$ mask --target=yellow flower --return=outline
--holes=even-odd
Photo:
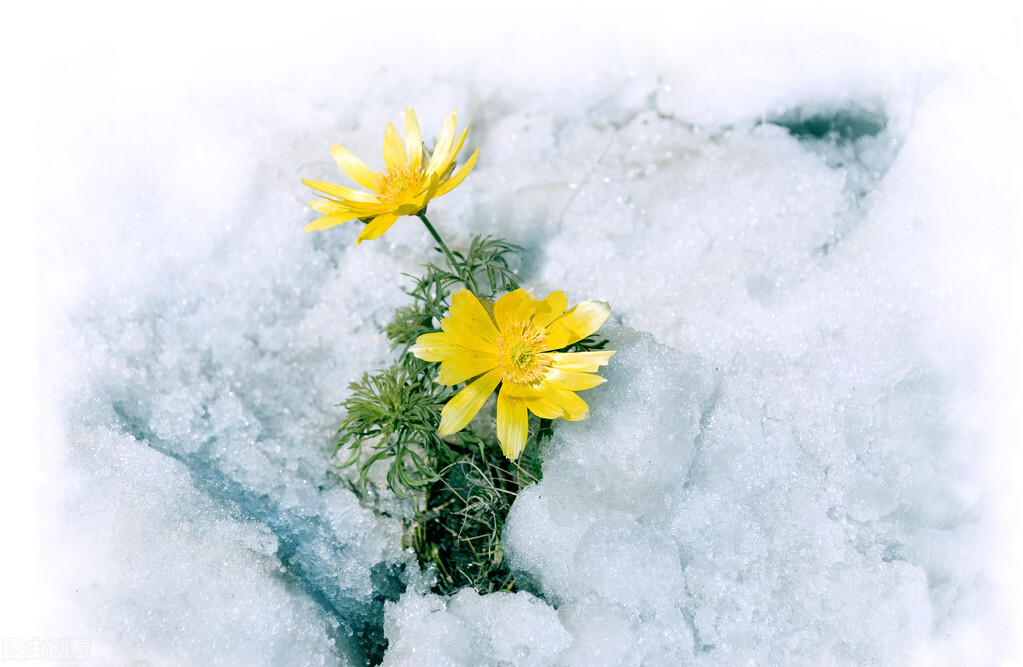
[[[304,231],[323,230],[356,218],[369,222],[358,237],[357,244],[364,240],[377,238],[389,229],[398,217],[420,213],[431,199],[445,194],[461,183],[474,166],[479,152],[478,148],[461,168],[454,172],[454,163],[467,135],[468,127],[456,138],[457,112],[453,110],[446,116],[432,155],[428,154],[422,141],[418,121],[412,108],[405,108],[405,139],[404,144],[393,124],[387,123],[382,147],[387,170],[376,174],[363,162],[339,144],[331,145],[330,150],[340,169],[356,183],[371,192],[367,192],[317,180],[303,179],[303,183],[317,191],[324,198],[309,202],[309,206],[324,215],[306,226]]]
[[[475,378],[443,407],[439,434],[448,435],[462,430],[477,413],[500,383],[501,387],[497,402],[497,435],[504,453],[510,460],[517,458],[526,444],[528,427],[528,410],[542,418],[552,419],[560,417],[574,421],[588,417],[588,405],[573,392],[600,385],[605,379],[594,373],[616,352],[600,351],[569,353],[552,352],[576,342],[597,331],[609,315],[611,307],[605,302],[585,301],[566,312],[567,298],[564,292],[554,291],[540,302],[522,289],[503,295],[493,304],[478,299],[466,288],[453,295],[450,316],[441,321],[442,332],[421,335],[410,349],[419,359],[441,363],[437,381],[449,386]]]

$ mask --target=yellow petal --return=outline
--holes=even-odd
[[[388,123],[385,132],[383,142],[383,151],[384,157],[388,170],[406,169],[408,166],[405,147],[400,136],[392,123]]]
[[[610,306],[605,302],[594,301],[590,300],[582,302],[555,320],[547,329],[548,334],[544,344],[544,350],[556,350],[576,342],[597,331],[610,314]]]
[[[563,407],[555,403],[552,399],[537,392],[532,396],[526,397],[522,399],[529,410],[541,418],[550,419],[554,419],[562,417],[564,413]]]
[[[416,211],[417,212],[427,205],[429,201],[433,199],[437,194],[439,187],[439,177],[435,174],[430,174],[426,189],[414,200],[416,205],[419,207]]]
[[[441,362],[437,382],[443,385],[450,386],[463,382],[493,369],[497,366],[496,356],[488,353],[470,350],[465,350],[460,354],[449,358]]]
[[[453,109],[444,119],[441,131],[430,160],[425,171],[437,173],[443,170],[437,169],[438,165],[445,159],[450,149],[455,134],[457,123],[457,112]]]
[[[512,383],[514,382],[506,382],[503,386],[503,390],[511,397],[523,399],[535,399],[541,396],[537,387],[543,386],[542,383],[535,385]]]
[[[526,405],[522,400],[510,397],[505,393],[502,386],[502,391],[498,394],[496,424],[497,436],[503,452],[508,459],[514,460],[518,457],[526,445],[528,433],[528,414]]]
[[[478,147],[467,162],[449,179],[444,182],[440,187],[438,191],[437,196],[445,194],[459,185],[465,178],[475,165],[479,152]]]
[[[559,388],[572,391],[580,391],[595,387],[605,382],[604,378],[593,373],[565,370],[554,367],[547,370],[544,380]]]
[[[408,349],[413,355],[420,359],[430,362],[438,362],[472,351],[454,342],[445,332],[421,334],[414,345]]]
[[[494,316],[494,303],[489,300],[481,298],[479,300],[481,304],[493,320]]]
[[[568,299],[566,294],[561,291],[553,291],[541,302],[540,302],[532,319],[530,329],[535,332],[544,330],[554,320],[563,314],[568,304]]]
[[[496,345],[479,337],[469,324],[453,317],[447,317],[441,320],[441,328],[454,342],[463,347],[496,355],[497,351]]]
[[[368,189],[372,189],[376,178],[375,172],[368,167],[365,163],[356,157],[349,151],[339,144],[332,144],[330,148],[331,154],[342,171],[357,184]]]
[[[377,204],[379,201],[376,196],[365,192],[319,180],[302,179],[302,183],[309,187],[331,196],[346,200]]]
[[[478,378],[464,388],[445,405],[442,411],[442,419],[438,432],[442,435],[449,435],[462,430],[477,413],[500,382],[502,375],[495,369]]]
[[[455,159],[463,146],[471,124],[466,126],[458,138],[452,145],[444,159],[437,164],[437,172],[443,174]]]
[[[338,225],[355,218],[360,217],[359,213],[350,211],[345,211],[329,214],[317,219],[308,224],[304,227],[304,231],[321,231]]]
[[[554,367],[567,371],[597,372],[598,368],[607,364],[609,359],[617,351],[593,351],[589,352],[565,353],[550,352],[546,353],[553,363]]]
[[[362,231],[357,239],[357,245],[366,240],[376,239],[388,230],[394,223],[399,216],[392,213],[383,213],[374,218]]]
[[[494,322],[480,302],[468,289],[462,288],[453,295],[450,309],[451,317],[466,327],[478,338],[492,346],[496,346],[498,332]],[[490,351],[488,347],[485,351]]]
[[[543,383],[539,390],[542,396],[560,407],[563,411],[562,418],[571,421],[578,421],[586,418],[590,412],[587,403],[572,391],[561,389],[553,385]]]
[[[404,216],[409,216],[416,215],[424,206],[416,201],[412,201],[412,202],[400,204],[396,208],[390,207],[392,212],[399,217]]]
[[[526,323],[536,306],[536,302],[528,291],[521,287],[512,292],[507,293],[500,297],[494,306],[494,318],[500,331],[509,331],[512,322]],[[516,333],[522,333],[521,329]]]
[[[344,203],[345,207],[349,210],[360,213],[359,217],[366,218],[371,218],[383,213],[392,212],[393,205],[383,203],[373,204],[349,201]]]
[[[524,401],[530,410],[542,418],[552,419],[560,417],[574,421],[586,418],[588,414],[588,405],[572,391],[561,388],[545,380],[536,385],[519,385],[511,383],[502,384],[502,391],[506,392],[510,398],[516,398]]]
[[[306,202],[310,208],[324,214],[330,214],[342,211],[351,210],[342,203],[331,200],[321,199],[313,200]]]
[[[375,204],[351,201],[341,201],[330,199],[320,199],[307,202],[310,207],[317,211],[325,214],[338,212],[349,211],[357,213],[357,217],[366,218],[370,218],[390,210],[393,206],[383,203],[373,203]]]
[[[415,112],[410,106],[405,109],[405,140],[409,164],[414,168],[421,166],[423,159],[423,152],[420,128]]]

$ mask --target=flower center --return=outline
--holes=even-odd
[[[543,335],[528,335],[521,332],[526,328],[524,323],[512,323],[509,327],[499,333],[497,341],[497,363],[502,375],[503,381],[518,384],[534,384],[542,380],[551,364],[550,358],[542,352]]]
[[[421,192],[425,174],[421,168],[413,167],[396,167],[378,175],[374,187],[378,199],[389,204],[401,203]]]
[[[517,342],[511,346],[509,353],[509,357],[512,364],[520,367],[530,359],[533,353],[532,348],[524,342]]]

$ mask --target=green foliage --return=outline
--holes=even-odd
[[[412,495],[416,489],[436,481],[439,477],[426,457],[428,453],[449,448],[437,432],[440,410],[451,392],[433,382],[428,368],[421,362],[404,364],[396,363],[386,370],[372,375],[366,372],[360,382],[350,385],[351,395],[345,402],[347,416],[339,432],[338,449],[349,449],[350,456],[341,466],[360,464],[360,486],[364,488],[371,468],[377,461],[386,460],[390,463],[387,479],[389,487],[402,497]],[[364,448],[370,449],[368,458],[360,460]]]
[[[469,584],[482,594],[499,590],[515,590],[514,580],[504,564],[500,538],[507,512],[519,489],[539,478],[539,462],[535,454],[536,446],[526,447],[535,453],[528,460],[508,461],[499,450],[485,444],[476,451],[446,466],[442,472],[442,478],[427,490],[423,509],[418,510],[407,526],[404,545],[413,547],[421,561],[434,565],[438,578],[437,591],[448,595]]]
[[[465,278],[465,284],[473,293],[482,298],[493,299],[499,294],[517,289],[520,284],[516,272],[510,268],[507,255],[522,253],[522,248],[501,239],[476,236],[472,241],[468,250],[464,255],[456,251],[454,255],[465,270],[461,273]]]
[[[412,510],[404,518],[403,546],[413,548],[422,564],[434,566],[438,579],[435,591],[448,595],[470,585],[482,593],[516,588],[513,578],[504,563],[500,539],[508,509],[521,487],[540,479],[539,443],[552,435],[552,422],[531,416],[531,438],[515,463],[504,457],[494,432],[478,419],[456,434],[442,438],[437,433],[442,407],[458,390],[435,383],[438,365],[419,360],[407,351],[420,335],[436,331],[450,305],[451,294],[463,284],[481,299],[491,300],[520,286],[510,260],[522,249],[500,239],[475,236],[466,252],[454,252],[455,265],[445,268],[430,264],[408,293],[413,303],[398,310],[385,330],[399,356],[389,369],[369,374],[350,386],[351,394],[342,405],[348,414],[339,430],[337,449],[347,451],[342,466],[359,466],[359,490],[366,494],[373,466],[386,466],[387,486],[399,497],[413,499]],[[566,351],[602,350],[607,342],[590,337],[571,346]]]

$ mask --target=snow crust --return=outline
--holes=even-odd
[[[89,638],[94,663],[528,665],[997,663],[1018,656],[1009,610],[1015,587],[1011,477],[1016,365],[1011,293],[1019,135],[1012,99],[989,73],[951,60],[929,43],[873,40],[837,28],[813,32],[736,20],[741,29],[700,36],[699,25],[649,28],[655,39],[621,48],[530,46],[536,57],[511,62],[467,35],[470,56],[456,59],[449,44],[412,62],[380,54],[358,66],[335,55],[254,73],[132,95],[115,75],[96,74],[100,96],[79,78],[53,74],[51,94],[78,111],[54,124],[43,148],[62,157],[49,164],[41,224],[44,519],[42,568],[48,579],[43,634]],[[482,147],[477,168],[461,187],[430,205],[430,219],[454,247],[478,233],[498,234],[528,249],[519,273],[537,291],[610,301],[614,317],[601,332],[618,352],[604,373],[609,382],[584,394],[592,413],[586,422],[560,424],[544,452],[544,480],[524,491],[512,508],[502,545],[525,590],[515,594],[434,596],[400,547],[400,525],[361,506],[329,458],[347,384],[391,358],[381,328],[424,261],[438,261],[416,219],[403,218],[382,239],[355,247],[356,222],[317,235],[300,232],[314,216],[299,178],[340,180],[327,146],[338,141],[377,168],[383,125],[414,105],[429,146],[452,106],[473,123],[467,147]]]

